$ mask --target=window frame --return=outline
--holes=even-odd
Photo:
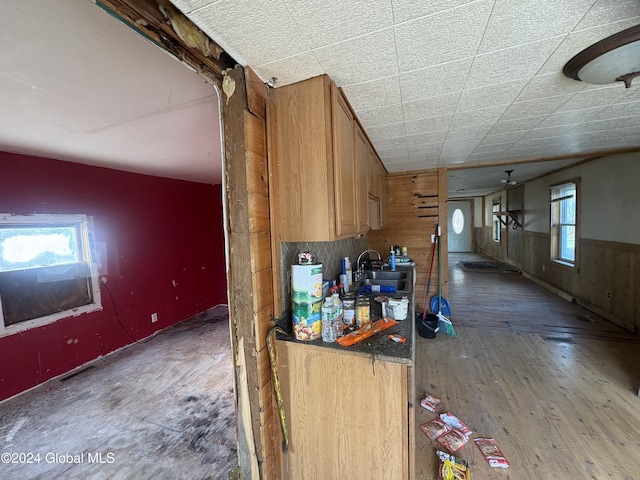
[[[81,261],[88,265],[90,273],[91,290],[93,299],[91,303],[43,316],[8,325],[5,324],[2,302],[0,297],[0,337],[12,335],[27,330],[50,324],[64,318],[73,317],[92,312],[102,310],[98,265],[94,250],[93,233],[93,216],[82,214],[32,214],[24,215],[1,213],[0,218],[0,224],[4,225],[29,227],[30,226],[74,226],[78,232],[78,248]],[[18,270],[25,270],[31,267]]]
[[[494,243],[501,244],[501,222],[500,215],[498,215],[498,212],[502,211],[502,197],[500,196],[492,199],[492,215],[493,219],[492,226],[492,235]],[[497,210],[495,209],[497,205]]]
[[[579,242],[580,194],[580,178],[573,178],[549,185],[549,193],[550,216],[549,220],[550,230],[550,260],[558,264],[571,268],[578,268],[579,264]],[[564,200],[562,196],[556,196],[553,191],[569,185],[573,185],[575,189],[575,197],[574,204],[575,214],[573,223],[563,222],[561,217],[564,204]],[[564,247],[562,242],[563,228],[572,226],[574,230],[573,260],[563,255],[562,251]]]

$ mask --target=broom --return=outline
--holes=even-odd
[[[456,337],[456,333],[451,321],[447,317],[442,314],[442,273],[441,250],[441,231],[439,226],[437,227],[438,235],[437,241],[438,255],[438,288],[439,292],[438,297],[438,313],[436,314],[438,318],[438,327],[440,331],[452,337]]]

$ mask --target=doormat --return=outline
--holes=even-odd
[[[505,262],[491,261],[472,261],[470,262],[459,262],[457,265],[463,270],[468,272],[491,273],[520,273],[520,270],[516,267]]]

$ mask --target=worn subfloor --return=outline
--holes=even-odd
[[[440,333],[433,340],[416,337],[416,381],[417,395],[427,392],[443,399],[437,413],[449,411],[467,423],[474,432],[472,436],[495,438],[512,466],[507,470],[489,467],[472,441],[458,451],[458,456],[470,463],[473,480],[571,480],[598,479],[632,480],[640,478],[640,399],[637,395],[640,384],[640,339],[577,305],[567,302],[517,274],[465,272],[455,264],[463,259],[483,259],[469,254],[449,254],[449,301],[457,337],[449,337]],[[436,414],[416,406],[416,478],[422,480],[437,479],[435,452],[438,445],[421,432],[418,426],[436,418]]]
[[[229,469],[237,466],[235,409],[233,391],[233,370],[227,308],[220,305],[206,313],[183,322],[139,343],[92,363],[89,368],[65,379],[56,379],[0,404],[0,452],[28,454],[16,459],[18,463],[0,463],[0,479],[107,479],[111,480],[178,479],[227,479]],[[28,459],[33,463],[20,464]]]

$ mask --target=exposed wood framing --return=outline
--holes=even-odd
[[[169,53],[192,68],[198,73],[213,83],[220,83],[223,71],[233,67],[236,63],[222,48],[209,38],[194,24],[167,0],[95,0],[96,4],[127,24]]]
[[[235,93],[222,103],[226,191],[226,226],[228,246],[228,279],[229,309],[236,378],[235,388],[238,405],[238,447],[240,475],[246,479],[279,479],[281,469],[277,452],[280,444],[266,344],[266,335],[272,325],[273,301],[271,242],[266,134],[266,87],[252,71],[243,69],[227,54],[166,0],[95,0],[97,4],[194,70],[212,84],[220,86],[225,76],[235,83]]]

